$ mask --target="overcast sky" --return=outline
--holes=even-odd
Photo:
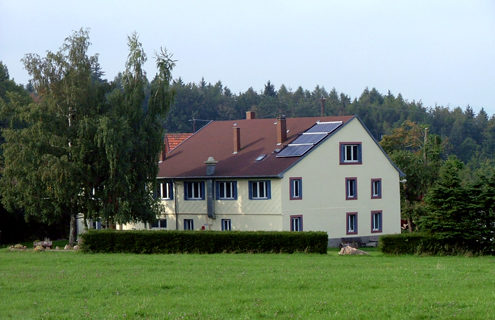
[[[148,75],[154,75],[153,55],[162,46],[174,54],[177,64],[173,73],[175,78],[181,77],[185,82],[199,82],[203,76],[205,81],[214,83],[220,81],[236,93],[246,91],[250,86],[260,92],[269,79],[277,89],[283,84],[295,91],[300,86],[311,91],[318,85],[347,94],[353,98],[360,95],[365,87],[374,87],[385,95],[389,89],[395,95],[401,93],[406,100],[421,100],[426,107],[438,105],[453,107],[471,105],[477,113],[483,106],[489,115],[495,114],[495,0],[439,1],[430,0],[350,1],[281,1],[258,0],[240,1],[121,1],[51,1],[0,0],[0,61],[7,65],[10,75],[16,82],[24,84],[30,79],[20,60],[27,53],[45,54],[47,50],[57,51],[66,37],[79,28],[89,28],[92,45],[90,54],[98,53],[103,70],[110,81],[118,72],[123,70],[127,54],[127,35],[137,31],[149,58],[147,65]]]

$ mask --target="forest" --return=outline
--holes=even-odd
[[[269,81],[265,84],[263,92],[257,92],[252,88],[236,94],[220,82],[208,83],[203,79],[198,83],[184,83],[180,78],[174,81],[175,99],[165,122],[165,131],[170,132],[193,132],[193,118],[196,130],[211,120],[244,119],[246,111],[256,111],[257,118],[273,118],[281,114],[292,117],[319,116],[321,111],[321,105],[323,100],[325,115],[357,115],[366,125],[375,138],[379,141],[386,135],[391,134],[393,130],[402,126],[406,120],[427,128],[429,134],[440,136],[443,145],[442,158],[446,159],[450,155],[454,155],[473,168],[478,168],[494,158],[495,150],[495,115],[489,115],[482,109],[476,114],[470,106],[451,109],[443,106],[425,107],[421,101],[406,101],[400,93],[396,96],[390,93],[382,94],[374,88],[370,89],[366,88],[358,98],[351,99],[347,94],[338,92],[334,87],[330,91],[318,86],[311,91],[300,87],[293,91],[282,84],[278,89]]]

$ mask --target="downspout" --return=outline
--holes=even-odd
[[[209,178],[206,182],[207,208],[207,212],[208,218],[215,219],[215,214],[213,196],[213,179]],[[206,175],[208,176],[212,176],[215,172],[216,164],[219,162],[214,159],[214,158],[210,156],[204,163],[206,164]]]
[[[173,181],[173,189],[174,195],[173,193],[174,199],[174,206],[175,218],[176,218],[175,222],[176,226],[176,230],[178,230],[179,226],[178,217],[179,210],[178,209],[178,197],[176,181],[175,180],[171,180]]]

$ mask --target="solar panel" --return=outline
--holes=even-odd
[[[332,132],[340,126],[342,125],[342,122],[322,122],[316,124],[305,132],[308,132],[306,133],[323,132],[330,133]]]
[[[317,143],[326,137],[327,135],[326,133],[310,134],[304,134],[303,132],[303,134],[293,141],[291,144],[306,144],[308,143],[315,144]]]
[[[317,122],[314,126],[307,130],[290,144],[278,153],[276,157],[298,157],[303,155],[332,132],[342,125],[341,120],[336,122]]]
[[[303,155],[304,154],[313,147],[312,143],[307,145],[289,145],[280,152],[278,153],[276,157],[298,157]]]

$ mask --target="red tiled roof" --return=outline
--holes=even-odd
[[[204,163],[211,155],[218,161],[213,177],[259,177],[278,176],[303,157],[277,158],[274,149],[281,149],[296,138],[300,134],[312,126],[318,121],[341,121],[346,124],[354,116],[341,116],[339,117],[286,118],[287,140],[281,145],[277,145],[276,123],[278,119],[262,119],[214,121],[207,125],[184,141],[169,153],[164,161],[159,164],[159,172],[158,177],[173,178],[206,177],[206,167]],[[233,138],[233,126],[240,128],[240,137],[241,149],[237,154],[233,154],[234,145]],[[254,160],[262,154],[266,154],[265,158],[259,162]]]
[[[194,134],[192,133],[169,133],[165,135],[165,140],[166,150],[169,152],[176,148],[178,145],[188,138]]]

